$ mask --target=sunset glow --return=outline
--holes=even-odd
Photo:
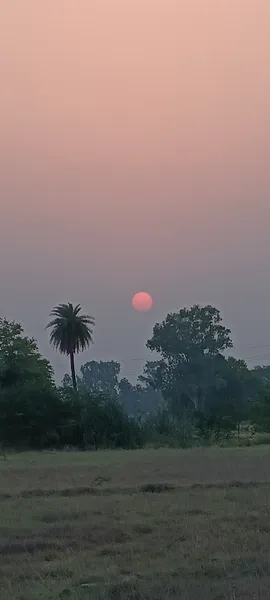
[[[145,321],[135,317],[130,309],[135,282],[158,298],[156,318],[163,318],[168,311],[197,302],[212,302],[221,308],[241,344],[270,342],[269,306],[270,138],[270,4],[269,0],[81,0],[78,7],[76,0],[22,0],[18,2],[2,1],[0,9],[1,135],[0,140],[0,237],[1,309],[4,316],[20,319],[63,374],[62,359],[53,355],[43,330],[50,307],[68,300],[80,301],[87,312],[94,315],[97,322],[95,352],[98,357],[145,355]],[[131,362],[127,369],[135,371]]]

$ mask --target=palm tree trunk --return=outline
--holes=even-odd
[[[72,380],[74,391],[77,391],[77,385],[75,369],[74,353],[72,351],[70,354],[70,362],[71,372]]]

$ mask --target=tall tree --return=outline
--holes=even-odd
[[[96,324],[94,318],[88,315],[84,315],[80,314],[81,310],[80,304],[74,306],[71,302],[66,304],[60,304],[51,311],[50,316],[54,317],[48,324],[46,328],[51,328],[50,339],[50,343],[61,353],[69,356],[72,380],[73,385],[75,392],[77,389],[76,375],[75,368],[75,354],[85,350],[93,341],[93,326]]]
[[[195,305],[190,308],[185,308],[176,313],[170,313],[163,322],[155,325],[152,338],[146,344],[150,350],[158,352],[163,360],[155,362],[151,370],[147,364],[143,376],[151,379],[162,392],[165,399],[170,401],[175,408],[176,412],[183,407],[192,407],[196,410],[203,409],[207,392],[216,377],[215,359],[222,355],[224,351],[232,346],[230,335],[230,330],[223,325],[219,310],[209,305],[203,306]]]

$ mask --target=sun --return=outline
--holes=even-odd
[[[153,300],[150,294],[146,292],[138,292],[133,296],[132,301],[132,305],[135,310],[139,312],[147,312],[151,309],[153,304]]]

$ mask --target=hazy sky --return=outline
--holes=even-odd
[[[44,328],[51,308],[58,302],[81,302],[85,310],[96,317],[95,346],[81,358],[121,358],[126,374],[135,373],[143,363],[129,359],[147,357],[144,344],[155,322],[163,318],[167,312],[190,304],[210,302],[221,309],[227,325],[232,328],[237,353],[246,356],[270,355],[270,310],[270,1],[266,0],[11,0],[0,3],[0,196],[1,200],[0,237],[0,314],[23,322],[27,332],[37,337],[41,350],[50,358],[61,376],[67,363],[49,348]],[[148,315],[136,314],[131,307],[131,295],[142,288],[153,294],[154,308]]]

